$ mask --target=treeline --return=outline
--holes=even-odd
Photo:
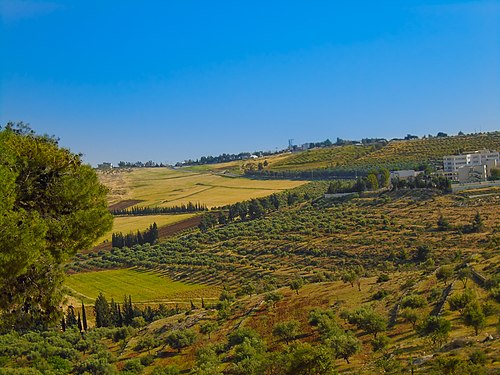
[[[415,177],[406,179],[393,178],[391,182],[393,190],[402,189],[429,188],[438,189],[446,193],[452,192],[451,182],[452,181],[442,176],[429,176],[424,174],[420,174]]]
[[[154,222],[150,227],[143,232],[138,230],[137,233],[131,233],[124,235],[120,232],[112,234],[112,247],[122,248],[125,247],[131,247],[135,245],[140,245],[148,243],[153,245],[157,240],[159,236],[157,224]]]
[[[170,167],[170,165],[162,163],[158,163],[150,160],[151,161],[143,162],[142,161],[130,162],[121,161],[117,164],[119,168],[143,168],[164,167]]]
[[[288,179],[311,180],[345,179],[356,179],[357,176],[367,174],[364,172],[351,170],[331,169],[322,169],[298,171],[290,170],[279,171],[269,170],[255,170],[247,169],[244,173],[246,177],[268,179]]]
[[[383,168],[378,171],[369,173],[366,177],[358,178],[355,183],[351,184],[339,180],[330,182],[326,194],[363,192],[369,190],[377,190],[377,189],[391,186],[393,190],[402,189],[430,188],[440,190],[446,193],[452,192],[451,181],[445,177],[439,176],[430,176],[423,173],[416,176],[405,179],[394,178],[390,179],[390,174],[388,170]]]
[[[112,214],[116,216],[123,215],[141,216],[162,214],[179,213],[187,213],[204,211],[208,211],[206,204],[188,202],[187,204],[183,204],[174,206],[166,207],[151,206],[143,207],[139,207],[135,206],[131,208],[122,209],[118,209],[112,210]]]
[[[180,312],[178,305],[173,309],[168,309],[165,305],[161,304],[156,308],[148,306],[141,310],[132,304],[131,296],[125,296],[122,304],[116,303],[113,298],[109,303],[103,294],[100,293],[95,302],[94,306],[96,327],[115,327],[132,326],[141,327],[158,319],[174,315]]]
[[[275,154],[279,152],[263,151],[257,151],[253,153],[246,152],[242,152],[237,154],[228,154],[224,153],[220,155],[216,156],[203,156],[199,159],[193,160],[189,159],[182,162],[178,162],[175,166],[198,165],[211,164],[228,162],[233,161],[250,159],[251,155],[263,156],[267,156]]]

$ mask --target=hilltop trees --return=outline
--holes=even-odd
[[[0,314],[0,320],[4,328],[16,328],[43,327],[58,320],[60,316],[59,304],[62,296],[61,287],[63,276],[61,265],[79,250],[88,247],[111,227],[112,215],[107,211],[106,188],[100,184],[96,175],[90,166],[82,164],[81,156],[59,147],[56,139],[37,135],[24,124],[15,125],[10,123],[0,133],[0,229]]]

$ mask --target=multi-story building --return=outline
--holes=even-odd
[[[492,161],[500,161],[500,153],[496,151],[484,150],[480,150],[482,151],[477,151],[465,153],[460,155],[451,155],[443,157],[444,172],[457,172],[459,168],[466,166],[473,166],[486,165],[491,164]]]
[[[500,153],[496,151],[484,150],[469,152],[459,155],[454,155],[444,156],[443,161],[444,170],[443,171],[443,175],[455,181],[466,182],[485,180],[490,174],[491,169],[500,165]]]

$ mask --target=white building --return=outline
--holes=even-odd
[[[454,155],[444,156],[443,158],[444,172],[457,172],[459,168],[466,166],[472,166],[487,165],[495,161],[499,162],[500,158],[500,153],[495,151],[485,150],[481,150],[467,153],[459,155]]]
[[[454,155],[444,156],[443,161],[443,175],[455,181],[458,181],[462,183],[466,182],[485,181],[489,175],[492,168],[496,168],[500,163],[500,153],[496,151],[485,150],[470,152],[459,155]]]
[[[100,164],[98,164],[97,168],[100,169],[111,169],[113,168],[113,164],[109,162],[104,162]]]
[[[484,165],[468,166],[464,166],[458,169],[458,181],[461,183],[479,182],[487,180],[487,167],[483,164]]]
[[[405,180],[409,178],[413,178],[417,176],[419,173],[423,173],[421,172],[417,172],[414,170],[398,170],[394,171],[391,171],[390,174],[390,179],[397,178],[401,180]]]

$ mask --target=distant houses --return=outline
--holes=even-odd
[[[97,165],[97,169],[102,170],[108,170],[113,168],[113,164],[109,162],[104,162],[102,163]]]

